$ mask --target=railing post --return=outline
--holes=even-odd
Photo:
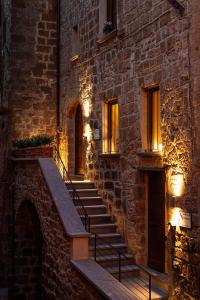
[[[121,254],[119,251],[118,256],[118,279],[121,283]]]
[[[149,273],[149,300],[151,300],[151,275]]]
[[[84,217],[84,221],[85,225],[84,223],[85,227],[86,232],[87,230],[87,218],[88,218],[86,214]]]
[[[90,216],[88,216],[88,231],[90,234]]]
[[[94,239],[94,258],[96,262],[97,250],[97,235],[95,232]]]

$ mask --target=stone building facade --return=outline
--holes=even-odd
[[[57,39],[56,26],[56,1],[7,1],[1,1],[1,79],[0,120],[0,212],[1,239],[2,243],[0,249],[0,275],[6,275],[1,278],[2,286],[7,285],[8,279],[8,261],[11,254],[10,248],[11,244],[10,240],[12,228],[12,222],[10,198],[10,190],[13,180],[13,173],[8,158],[11,154],[12,145],[12,141],[16,139],[29,137],[38,134],[47,134],[55,136],[56,130],[56,43]]]
[[[67,283],[72,273],[75,278],[80,276],[69,268],[69,272],[63,269],[63,260],[69,265],[69,241],[63,238],[63,229],[52,205],[48,201],[49,216],[43,204],[37,198],[36,186],[32,186],[30,170],[34,170],[35,180],[42,182],[41,175],[35,165],[18,166],[16,175],[7,166],[13,139],[23,138],[42,133],[54,135],[55,139],[59,130],[58,142],[61,155],[70,174],[75,175],[85,174],[83,178],[94,182],[120,232],[126,241],[138,264],[152,267],[155,261],[154,250],[160,259],[159,269],[168,274],[170,295],[171,299],[200,299],[200,220],[199,159],[200,137],[199,123],[200,113],[199,103],[200,89],[199,81],[200,71],[199,52],[200,30],[199,15],[200,9],[199,0],[153,0],[129,1],[83,0],[69,1],[65,0],[13,1],[2,1],[2,10],[1,26],[4,32],[1,71],[2,77],[0,112],[0,209],[2,216],[0,220],[2,246],[0,252],[0,277],[2,286],[8,285],[8,278],[7,274],[11,273],[12,257],[12,244],[8,234],[12,230],[11,197],[8,187],[17,182],[17,199],[26,198],[32,194],[35,206],[25,203],[21,213],[24,218],[32,211],[27,222],[29,229],[36,228],[31,240],[23,242],[34,244],[36,268],[40,269],[40,221],[48,219],[43,228],[44,234],[49,242],[61,243],[66,251],[60,254],[59,261],[54,261],[56,251],[52,255],[46,252],[47,262],[45,272],[51,275],[49,281],[45,281],[45,290],[50,299],[56,297],[55,281],[62,291],[67,287],[61,279],[56,277],[55,270],[63,274]],[[118,105],[115,128],[106,118],[104,112],[110,109],[114,116],[112,105]],[[19,221],[16,228],[19,238],[19,247],[24,238],[22,230],[24,224]],[[75,279],[75,285],[69,283],[69,297],[82,297],[75,294],[77,283]],[[60,228],[52,241],[48,235],[48,227]],[[88,299],[101,297],[89,286]],[[112,128],[115,134],[114,151],[111,151],[112,135],[106,132]],[[154,135],[152,129],[156,125],[156,148],[151,147]],[[60,3],[60,20],[57,12],[57,3]],[[43,182],[45,199],[49,199]],[[19,279],[18,291],[23,288]],[[86,284],[83,278],[83,295]],[[155,118],[155,106],[151,103],[156,103],[157,110]],[[181,223],[181,215],[187,224]],[[157,229],[153,229],[155,219]],[[22,197],[28,188],[27,196]],[[162,251],[157,250],[161,244]],[[58,37],[60,30],[60,44]]]
[[[9,98],[9,94],[10,86],[9,88],[10,76],[9,64],[10,46],[10,31],[11,19],[10,15],[11,5],[10,1],[4,1],[1,5],[1,25],[0,36],[1,40],[0,47],[1,52],[0,63],[0,76],[1,80],[0,89],[0,200],[0,237],[1,241],[0,254],[0,281],[5,283],[5,279],[4,274],[8,273],[8,263],[6,266],[4,263],[8,255],[8,243],[9,229],[7,225],[9,218],[9,205],[7,200],[9,196],[8,189],[6,188],[9,184],[8,171],[8,128]]]
[[[106,33],[104,22],[107,21],[106,11],[106,1],[61,1],[61,108],[61,114],[63,134],[63,157],[72,175],[75,171],[76,158],[75,151],[75,140],[76,128],[75,123],[76,107],[80,104],[82,108],[83,120],[83,147],[84,177],[94,181],[120,231],[124,236],[138,263],[148,265],[149,257],[149,249],[148,240],[156,243],[151,236],[148,219],[155,216],[150,210],[151,184],[158,173],[157,181],[152,188],[154,194],[164,193],[164,208],[160,208],[163,214],[164,226],[163,236],[165,252],[163,257],[164,263],[163,271],[174,276],[171,293],[179,299],[199,299],[199,285],[200,263],[199,250],[199,203],[198,175],[198,144],[199,129],[198,88],[199,35],[198,14],[200,7],[198,1],[117,1],[116,14],[116,27]],[[115,153],[103,153],[103,104],[117,98],[119,110],[119,150]],[[149,151],[147,144],[147,92],[155,87],[159,89],[160,99],[160,125],[162,145],[154,151]],[[188,218],[192,217],[191,229],[181,227],[175,231],[171,221],[178,210],[189,213]],[[177,184],[177,180],[181,180],[183,190],[180,196],[173,190]],[[161,190],[155,187],[162,185],[162,176],[164,176],[164,184]]]

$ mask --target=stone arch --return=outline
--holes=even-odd
[[[14,284],[14,298],[23,300],[34,299],[34,300],[43,299],[42,284],[42,258],[43,240],[40,221],[35,207],[30,201],[26,200],[21,203],[16,216],[15,225],[15,238],[14,261],[14,273],[15,277]]]

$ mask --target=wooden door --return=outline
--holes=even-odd
[[[163,272],[165,271],[165,176],[164,172],[160,171],[153,171],[148,173],[148,266],[158,271]]]
[[[75,174],[78,175],[83,175],[83,136],[83,128],[82,111],[80,103],[77,107],[75,118]]]

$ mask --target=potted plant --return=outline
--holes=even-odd
[[[19,158],[26,158],[45,157],[52,157],[53,155],[53,147],[51,146],[52,140],[53,142],[53,137],[48,135],[36,135],[29,138],[17,140],[13,141],[13,145],[16,149],[13,150],[13,153],[14,157]]]

